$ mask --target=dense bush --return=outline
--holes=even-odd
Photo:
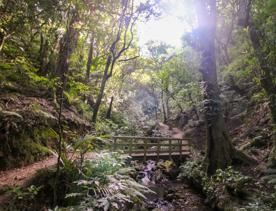
[[[245,176],[240,172],[233,169],[231,166],[224,170],[218,169],[215,174],[210,177],[207,176],[201,163],[193,161],[189,161],[180,166],[181,172],[179,175],[179,179],[184,179],[189,181],[199,189],[205,196],[207,200],[211,206],[220,208],[231,211],[234,210],[246,210],[250,211],[261,210],[272,210],[273,205],[272,200],[273,196],[261,195],[256,194],[251,198],[247,197],[249,190],[253,184],[252,178]],[[243,204],[240,204],[240,200],[241,198],[245,200]],[[251,195],[255,194],[252,191]]]

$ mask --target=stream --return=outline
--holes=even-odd
[[[137,171],[136,180],[153,190],[157,194],[150,193],[146,195],[147,199],[145,210],[164,211],[207,211],[212,210],[204,204],[204,199],[201,195],[197,193],[188,185],[182,182],[177,180],[177,176],[179,172],[178,167],[172,161],[166,160],[165,161],[161,160],[158,162],[152,160],[148,160],[147,162],[132,161],[132,164]]]

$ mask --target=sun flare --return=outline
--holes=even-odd
[[[138,27],[139,45],[144,46],[148,41],[153,40],[164,42],[175,47],[181,47],[182,41],[181,43],[181,38],[185,32],[190,31],[193,23],[190,20],[192,16],[192,5],[190,1],[168,0],[163,0],[159,2],[162,12],[161,17],[149,20],[148,22],[139,22]]]

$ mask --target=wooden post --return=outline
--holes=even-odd
[[[158,140],[157,141],[157,161],[159,161],[160,153],[160,142],[162,141]]]
[[[146,139],[143,139],[144,143],[144,161],[146,161],[147,145]]]
[[[129,150],[129,154],[131,157],[132,153],[133,141],[133,140],[134,139],[130,139]]]
[[[173,140],[169,139],[169,156],[171,160],[172,158],[172,154],[171,156],[172,150],[172,141]]]
[[[179,150],[181,160],[182,158],[182,151],[183,139],[178,141],[179,145]]]

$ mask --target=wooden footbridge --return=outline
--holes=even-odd
[[[122,151],[126,154],[130,155],[133,159],[142,160],[155,159],[153,160],[177,158],[182,159],[190,155],[189,139],[162,137],[147,137],[125,136],[114,136],[113,139],[112,147],[114,151]]]

